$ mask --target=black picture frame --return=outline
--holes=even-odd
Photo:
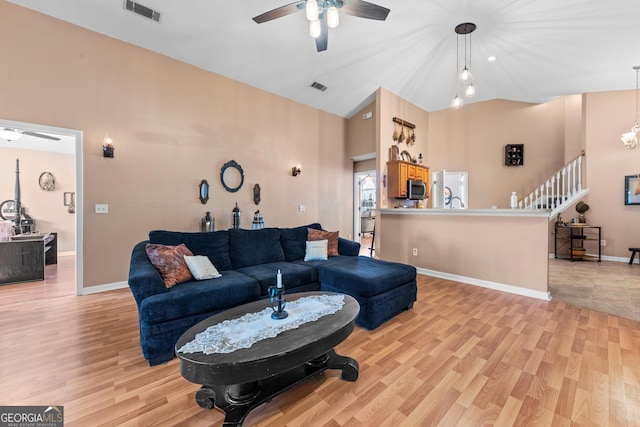
[[[625,177],[625,188],[624,205],[640,205],[640,175],[629,175]]]
[[[220,175],[220,179],[222,184],[226,191],[231,192],[236,192],[243,186],[244,180],[244,173],[242,168],[235,160],[231,160],[224,164],[221,169]],[[225,171],[230,168],[235,169],[239,175],[239,184],[235,187],[230,187],[229,183],[225,182]]]
[[[505,147],[505,166],[520,166],[524,165],[524,144],[506,144]]]

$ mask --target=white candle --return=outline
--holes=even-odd
[[[278,270],[277,275],[277,288],[281,288],[283,287],[282,282],[282,276],[280,270]]]

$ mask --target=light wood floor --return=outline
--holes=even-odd
[[[251,412],[244,425],[275,426],[498,426],[631,426],[640,424],[640,323],[555,301],[547,302],[419,275],[419,297],[413,309],[403,313],[372,332],[358,328],[336,351],[355,358],[360,363],[360,377],[356,383],[340,381],[338,373],[329,371],[293,389]],[[66,426],[222,425],[223,415],[218,411],[198,408],[193,395],[200,387],[181,378],[177,360],[152,368],[143,360],[139,346],[136,307],[128,289],[80,297],[74,296],[72,276],[73,260],[62,256],[57,266],[49,266],[45,282],[0,286],[0,337],[3,354],[0,360],[0,405],[64,405]]]

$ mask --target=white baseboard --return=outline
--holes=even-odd
[[[88,287],[81,289],[81,295],[87,295],[104,292],[114,290],[126,288],[128,287],[128,282],[124,281],[120,282],[116,282],[107,284]]]
[[[549,292],[537,291],[516,286],[489,281],[468,277],[432,270],[421,268],[416,268],[418,273],[448,280],[455,281],[477,286],[509,293],[538,299],[548,301],[552,300]]]

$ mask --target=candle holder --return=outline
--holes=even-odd
[[[268,290],[270,297],[271,306],[273,311],[271,315],[272,319],[284,319],[289,315],[285,309],[286,305],[286,300],[284,297],[285,291],[284,286],[270,286]]]

